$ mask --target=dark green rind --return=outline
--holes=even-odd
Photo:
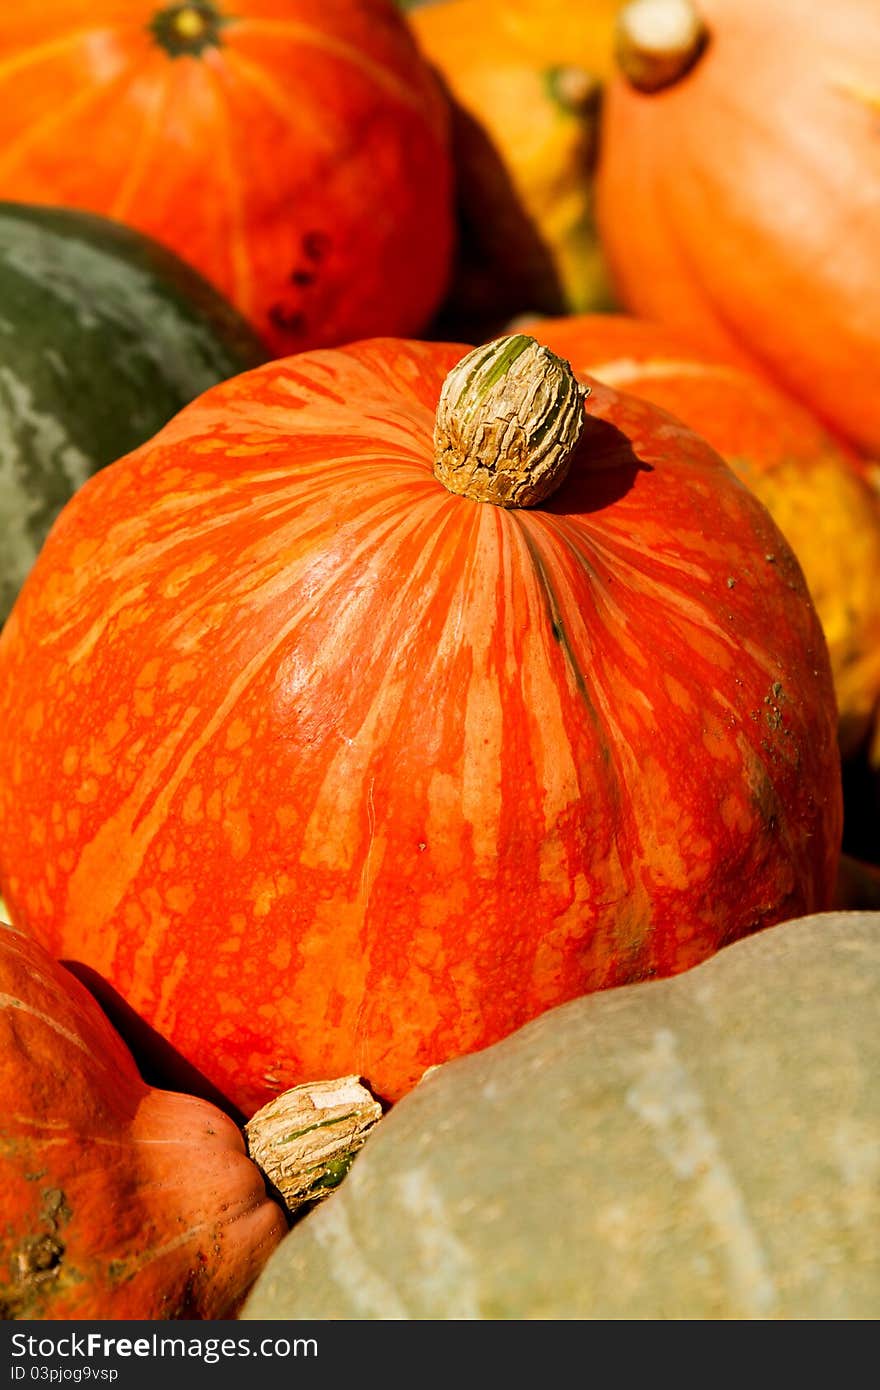
[[[243,318],[208,282],[171,252],[127,226],[76,210],[0,202],[0,613],[3,622],[60,508],[90,475],[150,438],[181,408],[212,385],[264,361],[267,354]]]
[[[243,1308],[242,1319],[412,1320],[784,1320],[875,1319],[880,1305],[880,1055],[880,913],[824,913],[766,929],[676,977],[602,992],[553,1010],[494,1047],[433,1070],[377,1124],[341,1187],[295,1225],[271,1257]]]

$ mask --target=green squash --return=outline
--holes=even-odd
[[[0,535],[0,623],[5,619],[58,511],[90,475],[148,439],[182,407],[210,386],[264,360],[267,354],[239,314],[198,273],[156,242],[117,222],[73,210],[0,202]]]
[[[554,1009],[490,1048],[434,1069],[377,1124],[340,1188],[295,1224],[259,1275],[241,1319],[493,1319],[871,1319],[880,1307],[880,1188],[880,912],[830,912],[784,923],[741,941],[679,976],[601,992]]]

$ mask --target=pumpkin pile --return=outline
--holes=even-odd
[[[875,137],[880,30],[875,0],[841,0],[804,28],[797,0],[600,0],[576,6],[545,0],[253,0],[25,3],[0,16],[0,505],[11,540],[0,587],[0,1036],[7,1096],[0,1110],[0,1309],[5,1319],[862,1317],[879,1285],[863,1156],[880,1141],[866,992],[877,973],[880,887],[880,397],[880,164]],[[355,1226],[374,1277],[366,1288],[326,1252],[350,1247]],[[568,1255],[549,1269],[537,1251],[559,1219]],[[469,1233],[439,1220],[445,1203],[485,1213]],[[444,1271],[428,1249],[459,1252]]]

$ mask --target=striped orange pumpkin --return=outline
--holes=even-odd
[[[85,962],[244,1112],[299,1081],[357,1073],[386,1101],[400,1097],[429,1065],[491,1043],[544,1009],[586,991],[685,969],[735,937],[831,903],[842,824],[835,706],[827,649],[797,561],[769,515],[705,443],[663,411],[595,383],[567,481],[545,502],[522,511],[451,494],[434,475],[432,432],[441,385],[464,347],[376,340],[277,361],[210,389],[149,442],[91,479],[63,510],[0,636],[0,885],[11,912],[62,957]]]
[[[0,7],[0,196],[9,200],[76,207],[126,222],[155,237],[196,267],[249,318],[273,351],[280,353],[376,333],[421,333],[445,292],[454,233],[447,100],[392,0],[95,0],[20,0]]]
[[[288,1226],[280,1207],[268,1198],[262,1174],[246,1155],[242,1134],[227,1115],[202,1099],[152,1088],[144,1084],[126,1047],[86,988],[34,941],[0,921],[0,1275],[0,1317],[7,1320],[230,1318]]]
[[[828,642],[838,702],[840,746],[844,756],[854,755],[863,744],[880,704],[880,505],[860,459],[801,406],[759,375],[703,348],[683,332],[625,315],[585,315],[531,322],[527,331],[570,361],[577,372],[653,402],[676,415],[709,442],[765,504],[791,544],[801,564]]]

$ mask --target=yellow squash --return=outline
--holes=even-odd
[[[446,83],[454,106],[454,150],[457,168],[461,230],[458,271],[442,325],[446,331],[476,337],[500,329],[511,315],[528,311],[554,313],[612,308],[611,293],[594,225],[592,174],[597,145],[602,85],[612,66],[614,21],[621,0],[503,0],[442,0],[410,10],[410,20],[423,50]]]

